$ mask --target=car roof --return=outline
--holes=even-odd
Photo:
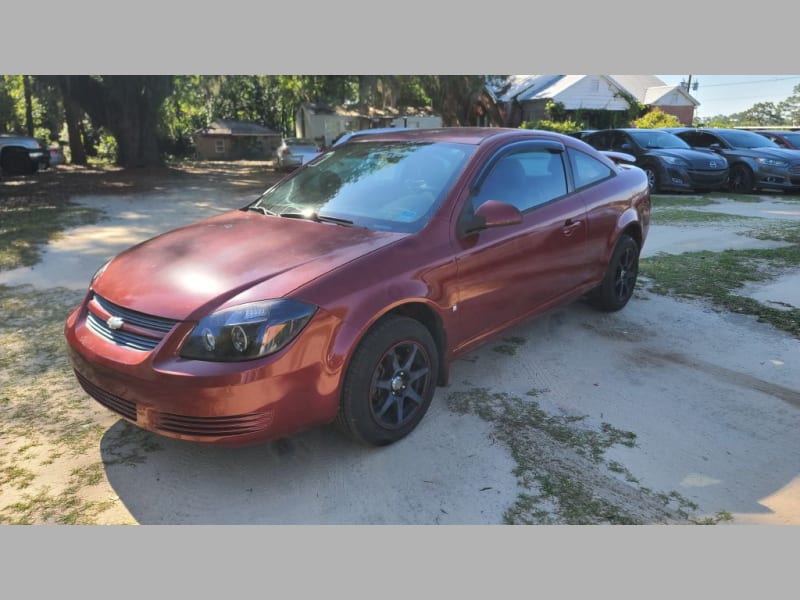
[[[443,128],[426,128],[422,129],[406,128],[386,131],[367,136],[354,136],[353,143],[363,143],[365,137],[369,137],[369,141],[419,141],[460,143],[478,145],[487,140],[504,136],[524,138],[528,137],[547,138],[559,141],[567,139],[574,141],[576,138],[548,131],[508,128],[486,127],[445,127]]]
[[[603,133],[613,131],[631,132],[644,131],[657,131],[669,133],[674,133],[675,128],[640,128],[631,127],[627,128],[611,128],[600,130],[595,130],[591,133]]]

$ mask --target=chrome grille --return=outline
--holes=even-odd
[[[89,330],[101,337],[117,345],[140,351],[149,351],[155,348],[161,340],[157,339],[119,330],[111,330],[106,323],[89,311],[87,314],[86,324]]]
[[[95,302],[99,305],[111,315],[121,317],[126,323],[164,333],[169,332],[179,321],[149,315],[121,307],[96,294],[93,298]]]
[[[139,351],[149,351],[154,349],[164,337],[179,321],[149,315],[121,307],[94,293],[93,300],[89,304],[86,322],[87,328],[95,334],[117,345]],[[110,316],[121,318],[124,324],[122,329],[111,329],[106,320],[106,316],[98,313],[97,305]],[[134,332],[127,330],[126,325],[145,331],[138,331]]]
[[[789,171],[789,173],[794,174],[800,174],[800,163],[796,164],[794,164],[790,166]]]

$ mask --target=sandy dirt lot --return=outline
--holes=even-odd
[[[166,180],[160,189],[71,195],[72,202],[103,211],[101,221],[72,228],[46,245],[38,265],[0,272],[0,286],[4,286],[0,391],[0,523],[190,524],[275,523],[473,524],[516,523],[721,523],[800,524],[800,340],[746,315],[721,312],[702,302],[652,294],[645,280],[631,303],[620,313],[602,315],[580,300],[506,333],[454,365],[450,386],[438,389],[430,411],[414,434],[392,447],[374,450],[353,445],[326,427],[253,448],[218,449],[168,440],[137,430],[96,404],[78,388],[64,358],[61,331],[67,312],[79,301],[94,270],[114,253],[163,231],[246,203],[259,183],[239,188],[222,179],[188,186]],[[653,226],[643,255],[781,245],[739,235],[753,224],[747,219],[733,222]],[[778,196],[755,202],[720,201],[712,209],[755,219],[800,220],[800,200]],[[798,307],[796,272],[749,288],[748,293],[765,301]],[[39,332],[46,341],[31,349],[29,340]]]

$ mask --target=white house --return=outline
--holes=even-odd
[[[651,75],[516,75],[508,78],[503,87],[493,90],[504,112],[506,125],[515,127],[524,121],[534,121],[547,118],[546,105],[550,100],[561,103],[567,111],[598,110],[618,112],[623,117],[631,107],[631,103],[635,101],[650,107],[657,107],[666,113],[675,115],[685,124],[690,125],[699,102],[680,86],[668,86],[660,79]]]

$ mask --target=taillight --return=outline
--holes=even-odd
[[[49,152],[52,155],[57,155],[59,151],[56,149],[50,149]]]
[[[288,148],[284,148],[281,154],[285,156],[291,154],[291,150]]]
[[[321,153],[322,152],[324,151],[324,147],[322,145],[318,145],[320,146],[317,146],[316,151]]]

